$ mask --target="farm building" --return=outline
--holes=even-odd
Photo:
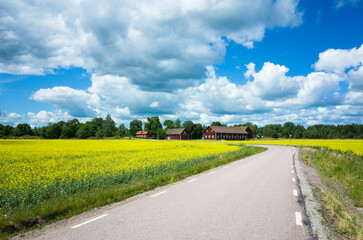
[[[188,140],[189,138],[189,132],[184,128],[179,128],[177,129],[167,129],[166,134],[166,139],[171,140]]]
[[[242,140],[251,139],[253,136],[251,129],[248,127],[233,127],[213,126],[209,126],[204,130],[203,135],[204,139],[211,140]]]
[[[139,131],[136,133],[136,137],[142,138],[146,138],[150,136],[149,135],[147,131]]]

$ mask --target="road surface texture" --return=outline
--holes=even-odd
[[[291,240],[300,239],[312,239],[307,218],[304,213],[304,207],[292,160],[296,149],[292,147],[268,146],[268,151],[208,171],[181,181],[144,194],[124,204],[105,211],[97,212],[91,216],[71,222],[59,229],[53,229],[38,237],[37,239],[144,239],[269,239],[287,239]]]

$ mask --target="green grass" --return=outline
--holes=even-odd
[[[192,166],[186,166],[177,170],[160,175],[147,179],[137,179],[126,183],[110,185],[106,188],[98,187],[85,192],[73,194],[66,197],[60,197],[52,199],[41,204],[37,204],[26,208],[18,209],[10,215],[4,216],[6,214],[0,214],[0,239],[4,239],[54,222],[71,217],[78,214],[92,209],[98,207],[121,201],[136,195],[185,178],[192,175],[197,174],[224,164],[262,152],[267,148],[255,147],[242,147],[241,151],[223,154],[208,158]]]
[[[315,193],[322,204],[323,212],[324,217],[334,230],[342,235],[361,240],[363,239],[363,214],[357,208],[363,208],[363,157],[349,153],[342,153],[324,148],[323,149],[303,150],[302,155],[304,162],[315,169],[322,182],[326,186],[326,190],[322,189],[316,189]]]

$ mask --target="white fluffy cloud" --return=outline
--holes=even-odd
[[[0,110],[0,124],[11,125],[12,125],[26,121],[25,120],[24,116],[13,112],[9,112],[5,110],[1,109]]]
[[[56,87],[49,89],[40,89],[32,95],[31,99],[52,104],[59,109],[51,112],[29,113],[27,116],[32,124],[41,123],[74,117],[86,120],[96,116],[105,117],[108,113],[118,122],[124,121],[128,122],[133,119],[144,119],[148,116],[159,115],[162,119],[173,118],[196,121],[207,124],[208,122],[217,121],[232,123],[251,121],[261,125],[277,122],[293,121],[299,124],[334,123],[362,122],[363,111],[362,92],[362,66],[352,63],[346,69],[329,71],[326,69],[312,72],[305,76],[287,76],[289,69],[282,65],[266,62],[261,69],[256,70],[254,62],[247,64],[245,75],[249,82],[243,84],[232,83],[227,77],[217,75],[213,66],[207,66],[204,80],[187,88],[168,92],[146,91],[126,77],[111,74],[100,76],[94,73],[91,77],[91,86],[86,90],[73,89],[68,87]],[[24,120],[24,116],[14,113],[3,112],[1,122],[8,122],[12,119]],[[326,62],[326,66],[332,66],[335,64],[328,64],[325,55],[321,54],[318,63]],[[347,50],[355,56],[356,50]],[[348,82],[349,86],[341,89],[345,84],[340,84]]]
[[[346,70],[352,68],[356,68],[362,65],[363,61],[363,44],[358,50],[357,48],[349,49],[329,49],[319,54],[319,59],[314,66],[316,70],[320,70],[328,72],[333,72],[339,74],[344,74]]]
[[[97,112],[92,106],[98,106],[100,101],[99,95],[88,93],[82,90],[77,90],[67,87],[62,86],[60,87],[56,87],[45,89],[41,89],[34,93],[31,98],[36,101],[49,103],[61,109],[64,109],[69,112],[72,116],[79,117],[95,116]]]
[[[253,47],[253,42],[262,40],[266,29],[278,27],[293,27],[300,24],[302,14],[297,7],[299,0],[244,0],[225,0],[221,1],[209,0],[194,1],[188,0],[173,1],[167,0],[151,0],[100,1],[90,0],[51,2],[22,0],[16,1],[5,0],[0,3],[1,14],[0,20],[0,72],[16,74],[41,74],[51,71],[55,68],[66,68],[72,66],[79,66],[96,73],[100,76],[105,75],[124,76],[142,89],[172,90],[191,86],[203,76],[205,66],[217,63],[223,60],[227,44],[230,40],[248,47]]]
[[[73,119],[73,117],[66,112],[62,112],[61,110],[57,110],[53,111],[41,111],[37,113],[30,112],[26,115],[28,116],[29,122],[32,126],[44,126],[48,124],[49,123],[53,123],[58,122],[62,120],[65,121]]]
[[[267,62],[262,66],[264,67],[258,72],[255,72],[255,64],[251,63],[247,65],[248,70],[244,75],[249,78],[253,76],[253,81],[247,83],[246,90],[250,91],[256,96],[262,99],[267,100],[271,100],[282,99],[290,97],[295,95],[299,90],[299,84],[298,79],[286,76],[286,74],[289,70],[287,67]]]

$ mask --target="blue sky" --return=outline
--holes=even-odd
[[[25,122],[35,126],[75,118],[85,121],[109,114],[119,123],[127,123],[133,119],[145,119],[149,116],[159,115],[162,120],[178,118],[208,124],[215,120],[230,124],[250,121],[260,125],[290,121],[303,125],[363,123],[363,3],[358,0],[329,0],[319,1],[275,0],[216,1],[211,0],[189,1],[110,1],[106,3],[90,0],[54,2],[2,1],[0,6],[3,10],[0,19],[0,123],[14,125]]]

